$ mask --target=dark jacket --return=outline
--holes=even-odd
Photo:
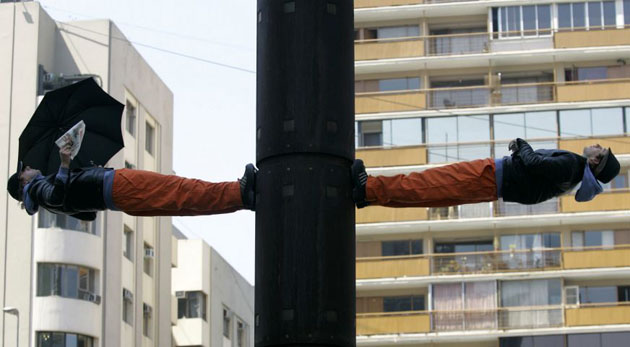
[[[525,140],[517,139],[518,149],[509,157],[503,158],[503,182],[502,189],[504,201],[517,202],[523,204],[536,204],[560,195],[573,189],[582,179],[587,160],[583,156],[564,150],[533,150]]]
[[[96,218],[96,212],[106,209],[103,192],[103,179],[105,171],[109,169],[98,167],[91,168],[75,169],[71,171],[65,181],[56,178],[56,174],[49,175],[44,178],[33,183],[28,189],[29,197],[38,205],[53,213],[70,215],[81,220],[91,221]]]

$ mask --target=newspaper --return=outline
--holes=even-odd
[[[82,119],[80,122],[75,125],[63,135],[55,141],[56,145],[60,148],[62,148],[68,144],[70,144],[72,150],[71,155],[72,160],[78,153],[80,149],[85,132],[85,124]]]

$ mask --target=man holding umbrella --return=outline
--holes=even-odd
[[[93,79],[88,79],[47,93],[19,138],[18,170],[8,181],[7,189],[12,197],[21,202],[28,213],[33,215],[41,207],[58,214],[65,214],[84,220],[94,220],[97,211],[106,209],[119,210],[135,216],[179,216],[202,215],[232,212],[241,209],[255,209],[254,187],[256,170],[252,164],[247,165],[243,178],[233,182],[214,183],[145,171],[127,169],[115,170],[103,167],[124,145],[121,130],[121,119],[124,106],[101,89]],[[86,125],[79,152],[71,160],[71,144],[58,148],[54,141],[81,121]]]
[[[108,209],[123,212],[136,216],[182,216],[205,215],[233,212],[242,209],[255,210],[255,178],[256,170],[251,163],[246,166],[245,174],[239,181],[215,183],[169,175],[164,175],[149,171],[126,169],[116,170],[100,167],[83,168],[70,170],[71,156],[71,147],[67,145],[59,150],[61,164],[57,173],[44,177],[38,169],[18,167],[18,172],[9,179],[8,190],[11,196],[22,203],[28,214],[33,215],[41,207],[53,213],[70,215],[81,220],[91,221],[95,219],[97,211]]]

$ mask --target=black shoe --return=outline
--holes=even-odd
[[[353,184],[352,196],[357,208],[362,208],[368,206],[369,204],[366,200],[366,185],[368,178],[363,161],[359,159],[355,159],[351,167],[351,176]]]
[[[246,165],[245,171],[243,176],[240,180],[239,178],[240,190],[243,204],[245,208],[250,210],[255,211],[255,201],[256,193],[255,189],[256,177],[257,170],[252,163]]]

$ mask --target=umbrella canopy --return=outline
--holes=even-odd
[[[101,89],[91,77],[71,85],[57,89],[46,94],[19,138],[19,149],[18,160],[23,162],[27,166],[40,170],[45,175],[56,172],[60,166],[59,149],[55,143],[58,138],[80,121],[84,121],[86,128],[81,148],[71,164],[71,168],[84,167],[96,165],[105,165],[109,159],[124,147],[123,137],[121,131],[121,119],[124,106]]]

